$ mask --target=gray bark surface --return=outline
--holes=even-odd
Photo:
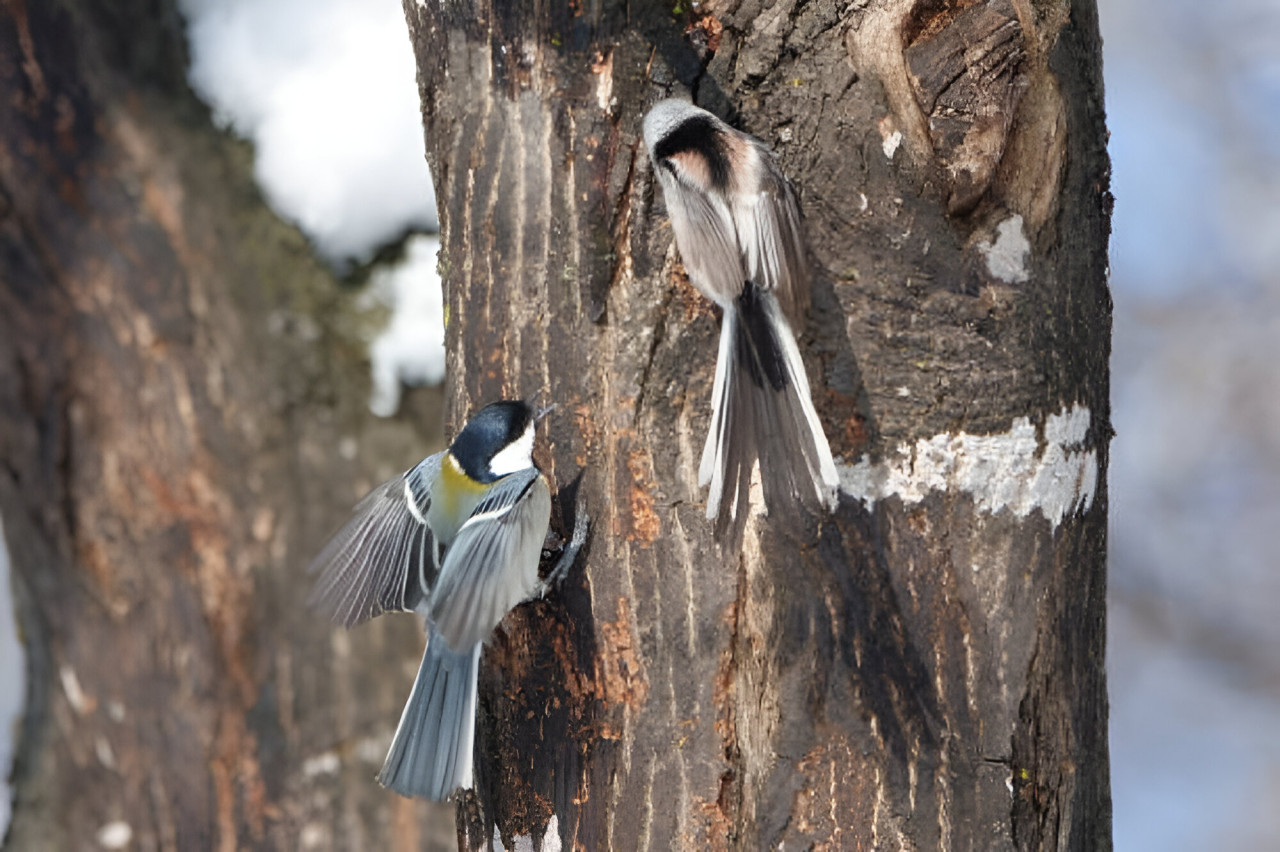
[[[457,808],[462,849],[528,836],[538,849],[551,825],[566,848],[1110,849],[1110,823],[1104,654],[1110,303],[1105,274],[1110,199],[1096,10],[1093,2],[745,2],[701,6],[404,3],[417,56],[426,137],[443,229],[450,422],[497,396],[532,395],[554,402],[538,457],[557,485],[583,497],[595,524],[587,554],[560,592],[512,614],[487,648],[482,669],[476,788]],[[1079,449],[1097,453],[1094,499],[1056,524],[1041,511],[991,510],[957,487],[867,503],[845,495],[836,514],[801,529],[753,522],[742,555],[717,553],[695,475],[706,427],[719,319],[683,276],[639,133],[647,105],[682,92],[769,143],[799,190],[817,269],[809,327],[802,339],[818,409],[837,457],[878,461],[941,434],[995,437],[1027,417],[1045,453],[1049,418],[1081,405],[1092,415]],[[1015,214],[1029,245],[1024,269],[993,269],[985,255]]]

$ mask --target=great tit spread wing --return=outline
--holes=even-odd
[[[355,507],[351,517],[314,560],[308,572],[320,574],[308,603],[327,613],[335,623],[350,628],[388,611],[416,611],[425,603],[437,573],[435,540],[425,518],[431,503],[431,490],[440,470],[443,453],[432,455],[405,473],[379,486]]]
[[[510,609],[534,595],[538,585],[538,563],[550,516],[550,496],[547,482],[535,468],[510,474],[497,482],[461,527],[446,554],[429,602],[430,618],[441,637],[452,650],[465,649],[485,640]]]

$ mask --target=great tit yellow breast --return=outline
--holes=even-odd
[[[435,486],[432,490],[432,501],[427,516],[428,523],[437,539],[444,545],[450,544],[461,526],[470,516],[491,486],[475,480],[468,476],[451,453],[446,452]]]

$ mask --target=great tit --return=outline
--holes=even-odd
[[[735,129],[708,112],[681,100],[671,99],[656,104],[643,119],[644,140],[662,189],[676,242],[691,282],[724,311],[712,396],[712,418],[699,469],[699,485],[708,486],[707,517],[716,519],[717,537],[730,530],[738,541],[745,518],[752,470],[758,458],[764,497],[769,512],[788,511],[797,504],[833,510],[837,497],[838,477],[825,434],[811,402],[808,380],[792,329],[802,327],[808,306],[810,277],[799,209],[792,189],[765,143]]]
[[[509,610],[542,592],[537,570],[552,506],[547,482],[532,460],[536,416],[522,401],[501,401],[485,406],[466,424],[446,451],[430,456],[400,476],[378,487],[358,504],[352,516],[313,562],[311,570],[319,575],[310,600],[337,623],[349,628],[388,611],[416,612],[425,617],[428,639],[422,663],[377,781],[401,795],[443,800],[458,788],[471,786],[478,667],[482,645]]]

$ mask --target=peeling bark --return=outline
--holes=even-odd
[[[496,396],[536,394],[555,402],[541,461],[558,483],[577,482],[594,519],[590,551],[560,592],[509,617],[484,655],[475,790],[458,803],[461,848],[542,838],[551,825],[565,848],[1107,849],[1111,845],[1103,642],[1110,301],[1104,277],[1109,206],[1096,10],[1091,2],[721,2],[692,13],[650,3],[567,6],[406,3],[417,58],[426,138],[442,216],[451,423]],[[695,475],[707,423],[718,318],[682,275],[639,133],[646,105],[680,91],[772,144],[802,196],[816,268],[810,324],[802,340],[818,410],[849,477],[837,513],[801,529],[752,520],[742,554],[717,553]],[[1020,497],[1001,502],[955,484],[997,478]],[[1058,482],[1059,457],[1083,460],[1074,480]],[[870,489],[859,470],[894,471]]]

